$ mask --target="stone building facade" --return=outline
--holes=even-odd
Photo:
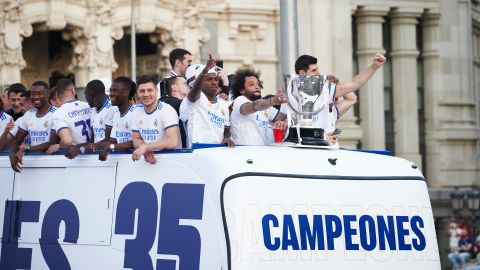
[[[384,52],[389,62],[360,90],[358,107],[348,112],[339,123],[343,131],[341,141],[344,146],[374,149],[388,149],[395,155],[415,162],[424,170],[430,190],[442,255],[448,246],[445,231],[451,215],[449,193],[453,186],[471,187],[480,184],[480,139],[480,0],[297,0],[300,53],[317,56],[321,72],[337,74],[343,82],[367,66],[376,52]],[[52,82],[60,76],[72,76],[80,89],[91,79],[130,74],[130,0],[1,0],[0,8],[0,84],[20,81],[27,85],[38,79]],[[167,58],[170,50],[179,46],[191,50],[195,63],[206,60],[209,52],[221,58],[227,71],[233,72],[239,68],[252,67],[261,71],[266,93],[273,93],[280,84],[280,57],[279,0],[136,0],[137,54],[137,74],[146,73],[165,75],[170,69]]]

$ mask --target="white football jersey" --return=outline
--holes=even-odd
[[[36,108],[34,108],[26,112],[21,118],[17,119],[15,128],[22,130],[28,133],[29,142],[31,146],[39,145],[49,141],[50,134],[54,112],[58,109],[52,106],[51,106],[48,112],[42,116],[37,115],[38,111]],[[15,130],[15,134],[17,133]]]
[[[220,144],[223,140],[225,127],[230,127],[230,119],[228,106],[225,100],[218,98],[211,103],[202,91],[200,97],[196,102],[190,102],[187,98],[183,99],[180,108],[180,118],[184,123],[186,127],[187,141],[187,147],[191,147],[193,143],[205,143]]]
[[[56,111],[53,115],[53,122],[52,129],[58,133],[61,129],[66,128],[70,130],[73,142],[73,145],[84,143],[92,140],[91,119],[93,110],[89,107],[88,103],[74,99],[66,102],[59,108]]]
[[[19,123],[23,121],[24,116],[20,117],[14,122],[14,128],[9,132],[12,137],[14,138],[16,135],[19,129]],[[30,137],[28,134],[27,135],[22,142],[22,144],[29,145],[31,144]]]
[[[132,119],[132,132],[136,132],[140,133],[141,137],[145,143],[150,143],[159,141],[165,137],[165,130],[169,128],[174,126],[178,126],[178,116],[175,110],[170,105],[159,100],[157,108],[151,113],[146,113],[144,106],[140,104],[136,106],[133,112]],[[179,136],[179,146],[181,145],[180,134]]]
[[[4,131],[6,127],[9,122],[13,121],[12,117],[6,113],[4,112],[0,112],[0,133],[1,135]]]
[[[118,111],[118,107],[112,106],[109,97],[104,102],[101,108],[97,111],[93,110],[91,122],[92,130],[94,134],[94,142],[96,143],[105,139],[105,131],[107,126],[112,128],[113,124],[113,117],[116,111]]]
[[[111,133],[111,138],[116,140],[118,144],[119,143],[122,143],[127,142],[132,140],[132,118],[135,107],[133,104],[127,111],[125,114],[121,115],[119,110],[117,110],[114,115],[113,121],[113,125]]]
[[[273,136],[273,127],[271,124],[275,119],[279,112],[275,107],[271,107],[266,110],[253,113],[246,115],[241,115],[240,109],[243,104],[250,103],[252,102],[244,96],[239,96],[234,101],[231,116],[231,131],[234,142],[239,145],[266,145],[274,143]]]

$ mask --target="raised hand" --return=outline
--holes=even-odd
[[[206,75],[210,69],[214,68],[216,65],[217,59],[213,58],[211,54],[209,54],[209,58],[207,62],[205,67],[201,73],[204,75]]]
[[[385,64],[386,60],[385,56],[383,54],[379,53],[377,53],[373,59],[373,63],[372,64],[374,69],[377,69],[381,67]]]
[[[278,91],[277,94],[270,99],[271,105],[280,105],[288,102],[288,98],[287,97],[283,91]]]

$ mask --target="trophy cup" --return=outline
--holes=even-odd
[[[313,126],[313,118],[328,114],[329,97],[332,84],[331,76],[323,75],[302,76],[296,75],[285,75],[284,78],[286,93],[288,97],[288,105],[292,113],[292,119],[294,123],[294,127],[289,129],[288,141],[305,145],[327,146],[328,144],[324,137],[324,128],[320,128],[327,124]],[[322,119],[317,120],[322,122]]]

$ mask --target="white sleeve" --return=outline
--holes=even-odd
[[[68,128],[68,124],[62,116],[60,112],[58,111],[57,111],[53,113],[52,120],[52,125],[51,129],[55,131],[58,135],[59,130],[60,130],[64,128]]]
[[[5,130],[6,126],[8,123],[8,121],[0,121],[0,135],[3,134],[4,130]]]
[[[140,108],[136,107],[132,113],[131,123],[132,133],[135,132],[139,132],[139,128],[137,119],[139,114],[138,113],[139,110],[143,110],[143,107]]]
[[[222,107],[222,113],[224,114],[225,118],[224,126],[226,127],[230,127],[230,113],[227,102],[223,100],[221,101]]]
[[[18,126],[17,124],[18,118],[16,122],[15,120],[15,123],[13,129],[9,131],[9,134],[13,137],[15,137],[17,132],[18,132]]]
[[[268,118],[269,121],[271,122],[275,121],[280,111],[276,109],[276,108],[272,106],[273,107],[268,108],[266,111]]]
[[[165,104],[162,105],[164,106],[162,109],[162,122],[164,129],[167,129],[173,126],[178,126],[179,119],[177,113],[173,107],[165,103]]]
[[[333,82],[330,88],[329,97],[329,102],[331,103],[335,103],[336,88],[336,84],[333,84]]]
[[[112,127],[113,125],[113,119],[116,112],[117,110],[118,112],[118,107],[114,106],[113,106],[109,108],[108,109],[105,120],[105,125],[108,126]]]
[[[255,120],[256,116],[256,113],[252,113],[245,115],[241,114],[241,108],[244,104],[249,103],[251,103],[251,101],[247,99],[247,98],[243,96],[240,96],[235,99],[233,108],[232,109],[232,114],[234,111],[237,112],[240,117],[244,117],[249,118]]]
[[[118,125],[120,121],[119,117],[119,113],[115,112],[113,116],[112,124],[112,128],[110,136],[111,139],[117,139],[115,134],[116,134],[117,129],[117,125]]]
[[[187,97],[183,99],[180,106],[180,120],[184,121],[183,122],[187,121],[193,112],[194,109],[196,104],[197,104],[200,102],[201,96],[196,102],[192,102],[188,100],[188,97]]]
[[[243,96],[240,96],[236,98],[233,103],[232,112],[235,111],[237,111],[240,115],[244,116],[241,113],[240,108],[241,110],[242,105],[248,102],[251,102],[248,99]]]
[[[28,126],[26,118],[25,115],[16,120],[15,123],[15,128],[18,130],[16,131],[17,133],[19,128],[20,129],[24,131],[28,132]]]

